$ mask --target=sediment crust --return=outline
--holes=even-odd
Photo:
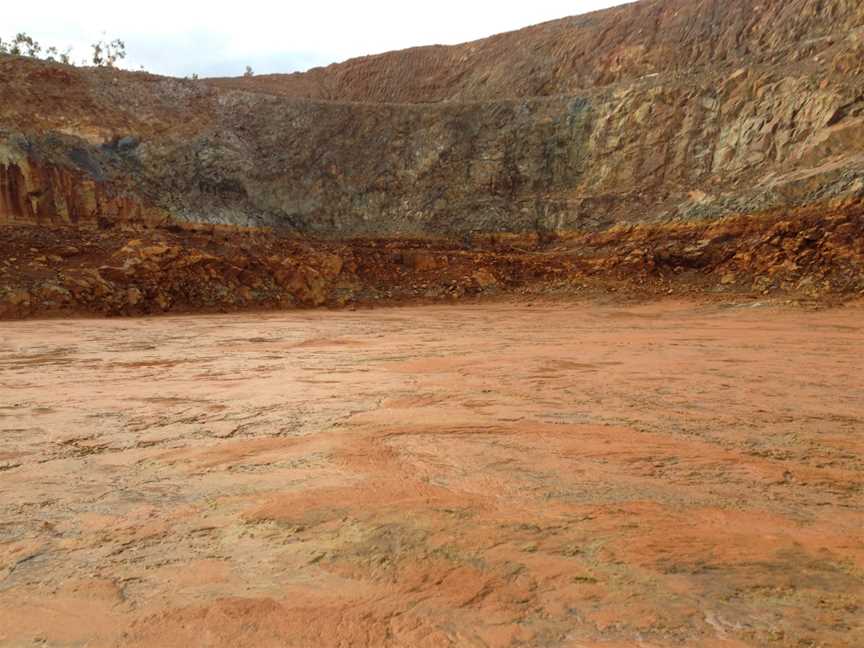
[[[861,361],[864,305],[812,311],[764,303],[741,308],[673,299],[640,304],[522,303],[215,315],[9,322],[0,326],[0,421],[4,442],[0,459],[0,644],[145,648],[324,648],[519,648],[785,648],[807,646],[859,648],[863,645],[864,573]]]

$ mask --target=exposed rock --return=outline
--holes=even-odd
[[[548,237],[627,223],[708,218],[808,204],[864,192],[864,104],[861,100],[864,12],[860,3],[843,0],[644,0],[627,6],[550,23],[456,47],[416,49],[360,59],[303,74],[196,82],[119,72],[69,68],[17,58],[0,59],[0,90],[12,98],[0,111],[0,218],[46,223],[164,222],[168,219],[272,227],[323,237],[447,237],[457,240],[480,233],[510,232]]]
[[[808,298],[847,298],[864,289],[864,202],[839,204],[825,203],[802,209],[689,224],[645,225],[560,237],[550,244],[531,237],[475,242],[470,251],[447,241],[436,243],[401,240],[350,242],[303,241],[282,233],[225,229],[202,237],[195,227],[174,226],[131,232],[17,225],[0,226],[0,256],[15,260],[15,272],[0,274],[4,318],[51,312],[125,314],[193,310],[234,310],[240,308],[278,308],[424,299],[448,299],[478,294],[575,293],[614,291],[617,295],[710,293],[718,289],[749,294],[775,293]],[[31,265],[33,239],[49,251],[69,246],[88,252],[52,261],[49,268]]]
[[[127,288],[127,302],[130,307],[134,307],[140,303],[143,297],[142,293],[138,288],[134,287]]]
[[[14,290],[7,294],[6,298],[6,302],[12,306],[29,306],[31,301],[31,295],[25,290]]]
[[[414,270],[420,272],[431,271],[436,270],[446,265],[446,258],[444,259],[432,252],[425,250],[412,250],[402,254],[402,261],[405,265]]]
[[[486,268],[480,268],[471,275],[473,279],[481,290],[487,290],[497,285],[498,281],[492,272]]]
[[[0,220],[22,236],[9,241],[0,287],[36,294],[52,282],[70,292],[62,308],[98,313],[332,305],[361,301],[460,297],[489,291],[581,291],[587,285],[623,293],[711,290],[851,295],[861,287],[861,201],[864,194],[864,106],[859,92],[864,78],[864,9],[850,0],[643,0],[635,4],[554,22],[456,47],[423,48],[360,59],[298,75],[190,82],[146,74],[62,66],[18,57],[0,57],[0,137]],[[61,302],[36,296],[27,310]]]

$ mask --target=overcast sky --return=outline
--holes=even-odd
[[[4,3],[0,38],[7,39],[20,31],[27,32],[45,46],[73,47],[73,54],[78,61],[88,53],[88,44],[104,36],[125,39],[128,56],[124,66],[134,70],[142,66],[155,73],[183,76],[195,73],[203,76],[240,75],[248,63],[258,73],[298,71],[362,55],[419,45],[459,43],[553,19],[624,3],[620,0],[531,0],[511,3],[506,0],[427,0],[419,3],[408,0],[281,0],[233,0],[229,3],[218,0],[11,0]]]

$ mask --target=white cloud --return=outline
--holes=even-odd
[[[3,9],[4,39],[20,31],[28,32],[45,45],[72,46],[79,60],[87,54],[89,44],[105,35],[125,39],[129,56],[125,67],[136,69],[140,66],[162,74],[238,75],[248,63],[258,72],[287,72],[363,55],[418,45],[459,43],[549,20],[622,3],[622,0],[539,0],[532,2],[441,0],[420,3],[403,0],[332,1],[248,0],[241,2],[162,0],[127,2],[123,0],[40,0],[34,3],[11,2]]]

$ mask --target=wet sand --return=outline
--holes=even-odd
[[[864,306],[816,312],[664,302],[638,306],[568,305],[494,305],[142,319],[0,323],[0,644],[4,646],[565,646],[574,648],[864,646]]]

